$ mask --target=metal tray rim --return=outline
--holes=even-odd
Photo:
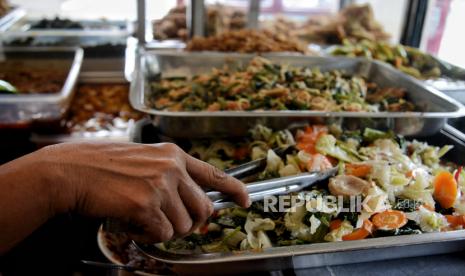
[[[26,11],[23,9],[19,7],[15,6],[13,6],[10,11],[8,11],[5,15],[0,18],[0,32],[2,32],[6,31],[19,20],[26,15]]]
[[[49,29],[23,30],[25,31],[6,30],[4,34],[7,37],[32,37],[47,36],[74,37],[91,37],[95,36],[104,37],[121,37],[130,36],[133,31],[132,21],[128,20],[123,20],[126,26],[122,29],[116,30],[108,30],[102,29],[92,30],[86,29]],[[9,27],[9,29],[13,28],[15,24],[21,23],[17,21]]]
[[[365,250],[392,247],[438,243],[450,241],[460,241],[465,240],[465,230],[457,230],[455,231],[398,236],[375,238],[364,240],[324,243],[320,243],[269,248],[260,252],[249,252],[206,254],[193,255],[188,257],[180,254],[175,254],[160,250],[160,255],[156,258],[146,252],[142,246],[135,242],[132,243],[143,253],[152,258],[171,264],[177,264],[188,265],[247,261],[263,259],[290,257],[305,255],[325,253],[344,252],[359,250]]]
[[[73,88],[77,81],[79,74],[84,55],[83,49],[78,47],[30,47],[26,48],[20,47],[4,47],[4,51],[29,52],[74,52],[73,62],[72,63],[63,86],[60,92],[55,93],[51,94],[44,94],[36,95],[38,94],[8,95],[0,95],[0,103],[30,103],[39,101],[43,103],[54,103],[64,98],[68,97],[71,93]]]

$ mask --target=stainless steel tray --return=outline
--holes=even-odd
[[[157,110],[147,105],[146,96],[149,91],[149,79],[157,74],[163,77],[184,76],[190,77],[195,74],[210,72],[213,67],[245,65],[252,59],[253,55],[245,54],[194,53],[172,52],[147,52],[141,51],[140,55],[136,60],[136,67],[131,84],[130,100],[133,107],[143,112],[154,115],[154,124],[160,128],[162,132],[171,137],[179,137],[240,136],[245,134],[249,128],[259,122],[278,129],[286,127],[292,123],[310,119],[326,123],[336,120],[350,121],[351,124],[369,121],[372,126],[378,127],[388,127],[400,134],[411,136],[415,135],[426,136],[437,132],[445,123],[447,118],[461,117],[465,115],[463,106],[457,101],[413,78],[402,73],[383,63],[359,58],[355,59],[334,57],[311,57],[305,56],[268,54],[262,55],[277,63],[297,66],[318,67],[324,71],[336,69],[343,70],[348,73],[361,75],[382,86],[406,87],[410,99],[422,108],[425,112],[333,112],[311,111],[249,111],[239,112],[229,111],[207,112],[173,112]]]
[[[3,32],[7,30],[19,20],[27,13],[24,9],[17,7],[13,7],[13,8],[0,18],[0,32]]]
[[[51,63],[58,69],[68,72],[62,88],[58,93],[46,94],[30,94],[8,95],[0,95],[0,125],[3,126],[28,123],[34,121],[49,122],[59,120],[69,107],[74,91],[74,87],[78,78],[83,58],[83,50],[79,48],[51,47],[29,48],[21,48],[5,47],[4,52],[7,63],[9,60],[18,61],[32,68],[43,68]]]
[[[6,31],[4,35],[6,38],[15,37],[41,37],[45,36],[50,37],[126,37],[131,35],[134,31],[134,26],[132,22],[128,21],[116,21],[94,20],[77,20],[76,22],[80,23],[84,28],[82,29],[31,29],[32,25],[39,21],[26,18],[22,18],[14,24]]]
[[[258,271],[271,271],[289,269],[300,269],[323,266],[366,262],[420,256],[426,256],[461,251],[465,250],[465,229],[447,232],[377,238],[354,241],[323,243],[270,248],[259,252],[239,252],[192,255],[173,254],[168,252],[156,249],[152,246],[146,247],[138,245],[141,250],[172,266],[173,270],[179,274],[200,275],[215,275],[247,273]],[[449,125],[445,125],[436,135],[423,139],[434,145],[443,145],[447,144],[454,145],[454,149],[446,155],[446,159],[464,165],[463,156],[465,152],[465,135]]]
[[[116,128],[112,130],[102,130],[93,132],[87,131],[74,132],[70,133],[48,134],[32,132],[30,140],[40,147],[65,142],[88,141],[100,141],[123,142],[130,142],[132,130],[135,124],[134,122],[129,122],[126,128]],[[127,84],[127,82],[122,74],[115,74],[115,72],[97,72],[97,71],[90,74],[82,73],[79,77],[78,84],[103,84],[107,83],[114,84]]]

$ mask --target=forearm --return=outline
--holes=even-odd
[[[42,158],[43,154],[37,152],[8,163],[0,167],[0,255],[5,253],[14,246],[26,237],[56,213],[57,209],[56,202],[53,197],[56,190],[55,184],[51,182],[53,167],[49,167],[46,158]]]

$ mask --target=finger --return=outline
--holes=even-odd
[[[191,217],[188,212],[184,203],[181,199],[179,194],[175,193],[170,197],[162,207],[162,210],[165,214],[168,219],[171,223],[173,227],[174,232],[174,236],[177,237],[182,236],[188,233],[192,227],[193,223]]]
[[[186,167],[187,171],[190,175],[196,182],[198,184],[203,187],[207,187],[221,192],[230,195],[234,200],[238,204],[243,207],[249,207],[251,203],[247,192],[244,184],[240,181],[228,175],[222,171],[204,162],[194,158],[186,154]]]
[[[191,231],[195,229],[205,222],[209,218],[213,212],[213,204],[202,189],[194,182],[188,174],[185,175],[185,180],[178,188],[179,194],[181,198],[188,210],[194,222],[190,230]]]
[[[167,241],[173,238],[174,232],[173,226],[169,220],[163,212],[159,209],[156,209],[151,212],[137,217],[136,218],[135,224],[141,227],[145,232],[141,234],[137,233],[129,233],[130,238],[143,243],[155,243]]]

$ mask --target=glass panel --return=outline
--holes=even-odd
[[[465,67],[465,42],[463,38],[463,29],[465,25],[465,1],[461,0],[434,0],[429,2],[429,6],[427,16],[424,27],[421,49],[437,56],[442,59],[462,67]]]
[[[382,0],[356,0],[355,3],[360,4],[368,3],[372,6],[376,20],[381,23],[384,29],[387,33],[391,34],[391,43],[399,43],[401,38],[402,34],[407,7],[408,0],[388,0],[390,1]]]

